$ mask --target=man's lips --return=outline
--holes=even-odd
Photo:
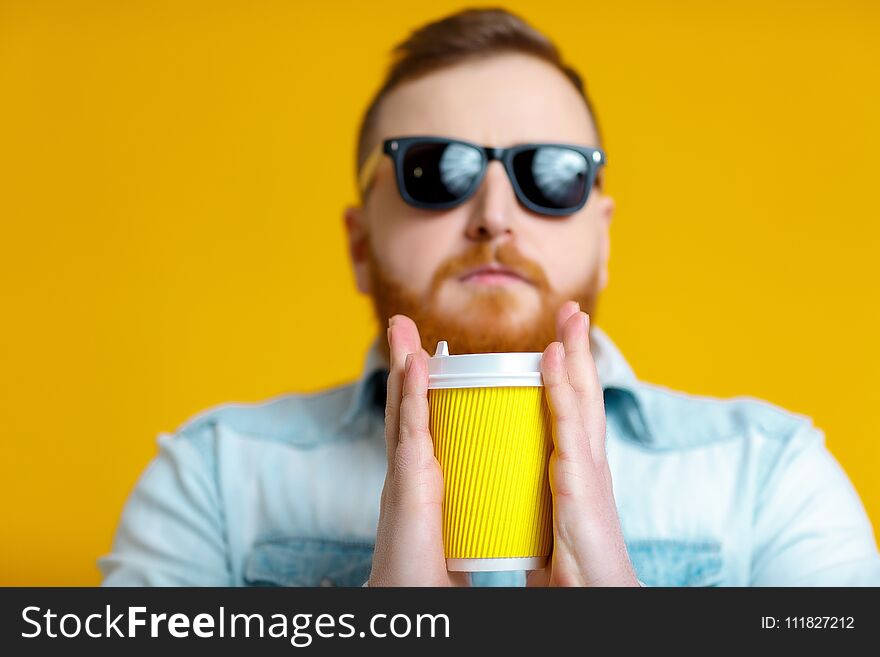
[[[501,285],[510,284],[517,281],[523,282],[531,284],[530,280],[513,269],[499,265],[483,265],[467,271],[459,278],[460,282],[490,285]]]

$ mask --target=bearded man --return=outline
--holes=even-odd
[[[835,585],[880,584],[880,564],[873,529],[857,494],[810,419],[750,397],[718,399],[687,394],[638,380],[615,344],[597,325],[597,299],[608,283],[609,229],[615,205],[602,186],[606,160],[595,112],[582,81],[548,38],[506,10],[466,10],[420,28],[396,49],[397,58],[364,117],[356,150],[361,202],[343,213],[357,288],[372,298],[380,330],[357,381],[318,393],[289,394],[258,404],[219,406],[193,418],[173,434],[159,436],[160,452],[138,482],[126,505],[111,552],[98,560],[106,585],[554,586]],[[427,359],[440,341],[447,341],[450,353],[541,352],[541,369],[552,417],[554,446],[549,463],[553,514],[553,553],[545,569],[533,571],[450,573],[444,558],[442,524],[443,479],[428,427]]]

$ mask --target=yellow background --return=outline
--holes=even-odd
[[[61,2],[0,0],[0,267],[2,271],[2,455],[0,459],[0,584],[98,584],[95,557],[107,551],[122,505],[137,477],[156,451],[155,437],[210,405],[323,387],[356,377],[373,330],[369,302],[357,294],[347,259],[341,211],[355,197],[352,159],[357,123],[384,70],[388,50],[413,27],[465,5],[457,2]],[[597,317],[643,379],[690,392],[722,396],[750,394],[813,417],[859,490],[876,526],[880,523],[880,449],[875,412],[880,406],[877,293],[880,155],[880,3],[865,1],[612,2],[543,0],[505,3],[551,35],[587,80],[607,136],[609,192],[616,198],[610,284]]]

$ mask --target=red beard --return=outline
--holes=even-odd
[[[438,267],[427,294],[422,298],[385,274],[370,245],[366,249],[374,309],[379,324],[384,328],[392,315],[403,314],[412,319],[418,328],[423,348],[432,356],[439,341],[446,340],[451,354],[506,352],[541,352],[556,339],[556,312],[567,299],[579,302],[581,310],[586,311],[594,322],[598,296],[599,271],[598,266],[583,284],[567,294],[558,293],[551,288],[541,267],[520,254],[512,242],[506,242],[496,249],[487,242],[481,242],[461,255],[452,257]],[[452,316],[438,312],[436,300],[440,286],[449,278],[456,279],[469,269],[494,262],[517,271],[532,282],[540,295],[541,309],[530,321],[515,320],[519,298],[503,286],[489,286],[473,295],[466,310]],[[379,340],[379,347],[387,361],[389,357],[387,340]]]

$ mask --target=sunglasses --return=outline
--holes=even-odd
[[[414,136],[388,139],[377,145],[365,162],[359,177],[360,194],[365,195],[383,154],[389,155],[393,162],[398,190],[404,201],[414,207],[432,210],[441,210],[456,207],[469,199],[479,186],[491,161],[498,159],[503,165],[519,202],[533,212],[548,216],[567,216],[582,208],[597,180],[597,174],[606,161],[604,152],[598,148],[556,143],[528,143],[505,148],[486,147],[462,140],[425,136]]]

